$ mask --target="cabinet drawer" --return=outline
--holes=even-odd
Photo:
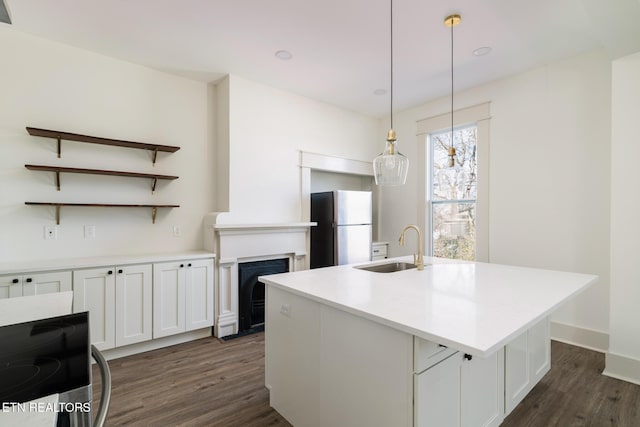
[[[444,346],[434,342],[415,337],[414,338],[414,372],[419,373],[457,352],[457,350]]]

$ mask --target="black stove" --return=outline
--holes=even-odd
[[[85,388],[91,384],[90,350],[88,312],[84,312],[0,327],[0,403],[22,403],[57,393],[62,394],[81,388]]]

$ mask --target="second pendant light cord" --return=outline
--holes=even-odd
[[[451,125],[450,146],[448,150],[448,155],[449,159],[448,164],[449,167],[454,167],[455,163],[456,149],[455,151],[453,133],[454,121],[453,117],[454,111],[454,37],[453,33],[454,33],[453,27],[460,23],[461,19],[460,15],[454,14],[446,17],[444,22],[447,27],[450,27],[451,34]]]
[[[393,129],[393,0],[390,0],[390,129]]]
[[[451,43],[451,133],[450,138],[449,161],[449,167],[453,167],[455,164],[455,159],[454,157],[456,154],[454,146],[454,140],[453,133],[454,121],[453,117],[454,111],[454,70],[453,72],[454,64],[454,40],[453,36],[454,30],[453,31],[454,23],[454,19],[455,18],[451,17],[450,27]]]

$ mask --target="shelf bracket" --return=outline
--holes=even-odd
[[[153,165],[154,167],[156,162],[158,150],[157,146],[153,151],[153,158],[152,163],[153,161]]]
[[[55,206],[56,210],[56,224],[59,225],[60,223],[60,210],[61,206],[59,205],[57,205]]]
[[[153,207],[152,210],[152,223],[155,224],[156,217],[157,213],[157,207]]]
[[[57,157],[60,158],[61,158],[61,138],[59,135],[57,138]]]
[[[56,183],[57,191],[60,191],[60,171],[55,171],[56,177]]]
[[[152,181],[152,195],[155,192],[156,186],[158,180],[157,178],[153,178]]]

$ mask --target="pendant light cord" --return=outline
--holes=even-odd
[[[390,0],[390,60],[390,129],[393,129],[393,0]]]
[[[454,42],[453,33],[454,21],[451,17],[451,27],[450,25],[451,33],[451,142],[451,149],[454,145],[453,138],[453,133],[454,121],[453,117],[454,111],[454,74],[453,70],[454,66]]]

